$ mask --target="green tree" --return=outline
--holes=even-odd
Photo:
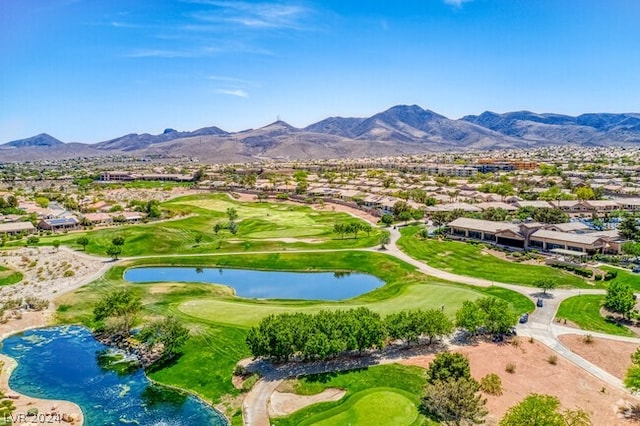
[[[393,223],[394,219],[393,215],[389,214],[383,214],[380,220],[381,220],[382,223],[387,226],[391,225]]]
[[[216,223],[213,228],[214,234],[216,235],[218,234],[220,230],[224,229],[224,226],[220,223]]]
[[[235,221],[238,217],[238,214],[236,209],[232,207],[228,207],[230,208],[227,208],[226,213],[228,217],[230,222],[231,222]]]
[[[395,218],[399,218],[402,213],[405,212],[410,212],[411,208],[405,201],[396,201],[393,206],[392,209],[393,214]]]
[[[625,386],[635,392],[640,391],[640,347],[631,355],[632,366],[627,370],[624,381]]]
[[[445,381],[451,379],[455,380],[462,379],[471,379],[469,361],[462,353],[442,352],[436,355],[434,359],[430,364],[427,371],[427,381],[432,384],[438,381]]]
[[[381,235],[380,240],[380,247],[382,250],[386,250],[386,244],[387,246],[390,242],[390,237],[389,235],[386,231]]]
[[[484,418],[488,413],[485,408],[486,400],[478,393],[479,387],[478,383],[472,378],[462,378],[456,379],[450,378],[446,380],[439,380],[428,385],[425,390],[426,395],[423,399],[422,404],[426,412],[440,422],[446,425],[458,425],[479,424],[484,423]]]
[[[42,208],[46,208],[49,206],[50,202],[50,201],[48,198],[44,197],[36,197],[35,201],[38,206]]]
[[[336,223],[335,225],[334,223],[333,231],[338,234],[339,234],[341,239],[343,239],[345,234],[347,233],[347,227],[345,224],[341,223]]]
[[[26,246],[34,246],[38,244],[39,242],[39,238],[36,236],[30,236],[26,241]]]
[[[542,290],[545,295],[547,291],[548,290],[552,290],[556,288],[558,283],[554,280],[550,278],[541,278],[539,279],[534,281],[534,286]]]
[[[136,337],[139,341],[145,344],[148,348],[161,347],[161,359],[170,359],[174,357],[177,351],[189,339],[189,330],[185,327],[172,315],[161,320],[154,321],[144,326]]]
[[[560,411],[560,402],[558,398],[554,396],[537,394],[529,394],[522,402],[510,408],[500,422],[499,426],[590,426],[591,422],[587,413],[580,409]]]
[[[596,198],[596,195],[594,191],[591,187],[581,187],[576,190],[576,195],[579,200],[592,200]]]
[[[60,245],[61,244],[59,240],[54,240],[53,242],[52,240],[52,245],[56,251],[56,253],[59,249]]]
[[[532,213],[532,218],[537,221],[542,223],[551,224],[564,223],[569,221],[569,215],[560,209],[554,208],[543,207],[534,209]]]
[[[101,299],[98,302],[94,308],[93,313],[95,321],[103,321],[110,318],[118,319],[118,330],[122,332],[129,333],[134,322],[136,316],[142,307],[141,299],[129,289],[122,289],[120,290],[115,290],[107,294]]]
[[[361,230],[364,232],[366,232],[367,236],[370,236],[371,231],[372,233],[373,227],[371,226],[372,225],[367,223],[365,224],[361,224]]]
[[[197,244],[199,244],[201,243],[203,239],[203,235],[199,233],[197,234],[196,234],[194,238],[194,242]]]
[[[503,334],[508,332],[517,322],[517,318],[516,314],[512,312],[507,301],[492,297],[487,297],[476,300],[476,302],[485,314],[485,319],[484,326],[489,333],[498,334]]]
[[[106,254],[112,258],[112,259],[117,260],[120,255],[122,252],[121,246],[111,245],[106,249]]]
[[[236,235],[239,229],[238,223],[234,221],[230,221],[227,226],[227,227],[229,231],[232,235]]]
[[[465,330],[473,336],[475,336],[478,331],[478,329],[484,325],[486,318],[486,313],[481,309],[479,305],[471,301],[464,301],[462,305],[456,313],[456,326]]]
[[[79,237],[76,241],[76,243],[82,246],[84,251],[86,251],[86,247],[89,243],[89,239],[86,237]]]
[[[620,235],[626,239],[631,240],[636,240],[640,239],[640,226],[637,219],[633,216],[627,215],[618,225],[617,229]]]
[[[626,255],[631,256],[640,257],[640,242],[634,242],[628,241],[623,244],[621,248],[623,253]]]
[[[450,217],[449,212],[441,211],[435,211],[428,214],[434,226],[439,227],[443,226],[450,222],[451,221]]]
[[[120,236],[119,236],[112,238],[112,244],[115,246],[123,246],[125,242],[125,241],[124,237]]]
[[[609,311],[622,314],[623,318],[627,318],[635,306],[635,296],[632,289],[628,283],[616,280],[610,282],[606,292],[604,305]]]

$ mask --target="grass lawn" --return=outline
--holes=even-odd
[[[410,394],[398,390],[386,388],[374,388],[356,393],[346,402],[340,406],[310,418],[299,425],[333,426],[338,425],[356,425],[399,426],[416,424],[419,416],[418,410]]]
[[[556,280],[560,287],[591,287],[582,279],[566,272],[542,265],[529,265],[503,260],[489,254],[483,254],[482,246],[456,241],[440,241],[436,239],[418,239],[415,235],[419,227],[411,226],[401,229],[402,236],[398,242],[398,246],[405,252],[415,258],[424,261],[433,267],[458,274],[476,277],[498,282],[532,286],[536,280],[547,278]]]
[[[634,291],[640,291],[640,274],[637,274],[630,271],[618,268],[603,266],[598,268],[607,271],[616,272],[617,274],[616,278],[605,283],[605,286],[612,282],[620,282],[628,284]]]
[[[78,233],[64,234],[41,238],[40,245],[49,245],[55,240],[75,248],[81,248],[75,241],[85,235],[90,241],[86,248],[88,253],[103,255],[114,237],[125,237],[125,244],[122,249],[122,256],[156,255],[223,252],[273,251],[291,249],[327,249],[369,247],[378,244],[383,231],[375,226],[369,236],[361,231],[356,238],[351,234],[342,239],[332,231],[334,224],[360,221],[345,213],[329,211],[316,211],[307,206],[273,202],[236,202],[224,194],[202,194],[177,198],[164,203],[160,206],[176,215],[174,220],[146,224],[126,225]],[[237,210],[239,229],[235,236],[225,229],[214,235],[213,228],[216,223],[226,223],[228,219],[226,212],[227,208],[233,208]],[[200,243],[196,243],[196,237],[202,238]],[[303,241],[291,241],[294,237]]]
[[[385,286],[348,301],[335,303],[304,301],[255,300],[235,298],[228,287],[216,285],[191,283],[175,283],[129,284],[122,279],[126,266],[118,266],[111,269],[100,279],[56,300],[58,306],[56,318],[59,323],[81,323],[90,327],[95,325],[92,320],[93,306],[102,296],[116,288],[129,287],[142,297],[144,308],[143,317],[147,319],[172,313],[192,330],[192,337],[182,351],[183,355],[175,363],[150,375],[159,382],[177,386],[196,392],[208,400],[218,401],[223,394],[237,394],[231,383],[232,370],[236,362],[249,354],[244,342],[247,326],[254,324],[264,315],[285,310],[317,310],[330,307],[368,306],[384,314],[407,308],[422,307],[439,307],[444,303],[447,312],[452,314],[462,301],[490,295],[504,298],[513,304],[515,312],[530,311],[528,298],[510,291],[496,288],[476,288],[440,281],[416,272],[414,267],[390,256],[380,253],[361,251],[339,251],[341,252],[263,254],[191,257],[164,257],[141,259],[129,262],[127,266],[156,265],[206,266],[219,266],[282,270],[352,270],[374,274],[386,282]],[[196,309],[188,309],[193,304],[202,304]]]
[[[5,267],[0,266],[0,286],[3,286],[15,284],[21,281],[23,277],[22,273],[15,271]]]
[[[600,309],[604,303],[605,295],[582,295],[571,297],[562,302],[556,315],[556,318],[565,319],[574,323],[582,329],[592,331],[624,336],[636,336],[628,328],[613,321],[609,321],[600,314]]]
[[[425,370],[415,367],[392,364],[372,367],[364,369],[338,373],[330,373],[306,376],[286,383],[297,394],[316,394],[328,388],[338,388],[346,390],[346,395],[339,401],[315,404],[285,417],[272,419],[272,424],[279,426],[320,424],[325,425],[390,425],[407,426],[417,424],[424,424],[429,421],[417,412],[425,383]]]

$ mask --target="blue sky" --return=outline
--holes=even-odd
[[[500,112],[523,110],[577,114],[588,112],[640,112],[640,0],[377,0],[280,1],[274,2],[207,0],[0,0],[0,143],[45,132],[65,141],[95,142],[134,132],[160,133],[168,127],[186,131],[213,125],[232,131],[263,126],[280,118],[299,128],[329,116],[367,116],[398,104],[417,104],[453,118],[489,110]]]

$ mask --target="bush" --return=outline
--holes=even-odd
[[[500,378],[496,373],[492,373],[483,377],[480,382],[480,389],[484,392],[488,394],[495,395],[497,396],[502,395],[503,391],[502,383]]]
[[[609,271],[605,273],[604,280],[607,281],[611,280],[617,277],[617,271]]]
[[[510,362],[511,363],[507,363],[505,367],[505,371],[511,374],[514,374],[516,370],[516,366],[515,364]]]
[[[257,374],[251,374],[246,378],[242,384],[241,388],[242,392],[249,392],[260,378]]]
[[[65,277],[70,277],[75,276],[75,272],[73,270],[69,269],[65,271],[63,275]]]
[[[549,364],[554,365],[556,365],[558,360],[558,359],[557,355],[553,354],[549,356],[547,360]]]
[[[592,335],[590,334],[588,334],[584,336],[583,341],[586,344],[590,344],[594,343],[594,340]]]

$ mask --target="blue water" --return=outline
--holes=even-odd
[[[262,271],[238,269],[211,268],[163,267],[131,268],[124,273],[125,280],[136,283],[172,281],[177,282],[197,282],[223,284],[234,288],[237,296],[249,298],[294,299],[315,300],[339,300],[351,298],[368,292],[381,286],[385,283],[375,276],[359,273],[321,272],[308,273],[304,272],[290,272]]]
[[[66,326],[30,330],[3,340],[1,352],[17,360],[18,366],[11,375],[9,384],[15,391],[35,397],[73,401],[81,407],[85,420],[85,425],[92,426],[133,424],[137,425],[178,426],[204,425],[221,426],[227,424],[226,420],[217,412],[196,398],[152,384],[140,369],[132,373],[124,375],[102,369],[97,362],[98,354],[107,347],[95,340],[88,329],[78,326]]]

